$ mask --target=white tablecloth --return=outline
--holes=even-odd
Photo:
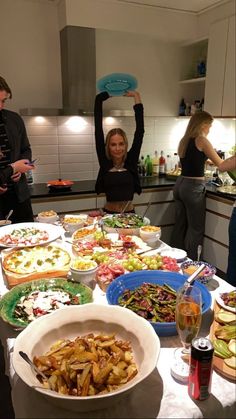
[[[0,319],[0,337],[5,350],[7,368],[6,372],[9,376],[12,387],[12,400],[16,418],[33,418],[37,419],[60,418],[109,418],[113,419],[120,418],[234,418],[236,410],[236,384],[224,378],[214,371],[212,377],[212,389],[210,397],[204,401],[194,401],[188,396],[187,385],[176,382],[171,376],[170,367],[175,348],[181,346],[178,336],[160,338],[161,346],[160,356],[157,363],[157,367],[144,383],[139,384],[132,392],[117,404],[108,409],[90,412],[72,412],[60,409],[49,402],[41,395],[24,384],[14,371],[11,365],[11,358],[15,338],[18,333]],[[212,308],[214,301],[214,296],[219,293],[219,289],[226,290],[233,288],[223,280],[216,276],[209,283],[208,288],[212,295]],[[210,310],[204,314],[200,335],[207,337],[214,313]],[[103,304],[107,304],[105,295],[97,286],[94,291],[94,301]],[[6,288],[0,276],[0,293],[6,292]]]

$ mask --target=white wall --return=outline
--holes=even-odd
[[[167,41],[178,42],[183,41],[189,38],[194,38],[197,33],[197,19],[195,15],[188,13],[169,11],[142,6],[135,4],[113,2],[113,0],[60,0],[60,29],[62,29],[65,23],[68,25],[82,26],[126,32],[149,35],[161,40]]]
[[[13,92],[13,98],[9,103],[10,108],[17,111],[21,108],[28,107],[61,107],[62,100],[61,87],[60,62],[60,48],[57,9],[51,2],[41,2],[29,0],[0,0],[0,28],[1,52],[0,75],[6,78]]]
[[[142,96],[143,103],[145,104],[145,113],[149,116],[155,115],[157,116],[176,115],[178,111],[177,106],[180,97],[178,81],[180,77],[180,49],[173,44],[157,40],[146,35],[141,35],[96,29],[96,67],[97,79],[107,74],[115,72],[122,72],[134,75],[138,81],[138,89]],[[104,103],[104,109],[131,109],[134,100],[126,98],[113,98]]]

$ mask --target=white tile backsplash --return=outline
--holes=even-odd
[[[51,179],[64,178],[75,180],[86,180],[95,179],[97,175],[99,167],[96,154],[94,135],[94,122],[93,117],[63,116],[57,117],[24,117],[27,131],[31,145],[34,158],[39,158],[34,175],[34,183],[46,182]],[[145,133],[141,151],[141,155],[154,155],[154,151],[157,150],[159,155],[162,149],[165,155],[169,154],[172,156],[177,150],[178,144],[185,131],[189,118],[153,117],[145,117]],[[215,148],[227,151],[236,143],[235,138],[235,133],[236,123],[235,119],[219,119],[214,120],[213,125],[208,137]],[[112,127],[120,127],[126,132],[130,147],[132,142],[135,129],[134,117],[118,117],[116,118],[104,118],[104,131],[105,135]]]

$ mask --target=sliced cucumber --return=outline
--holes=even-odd
[[[236,322],[236,317],[235,313],[229,311],[223,310],[225,309],[220,309],[216,315],[215,317],[216,321],[220,322],[221,323],[227,324],[231,323]]]
[[[226,359],[224,359],[225,364],[231,368],[236,369],[236,357],[234,356],[231,357]]]
[[[228,347],[229,349],[233,354],[234,355],[236,356],[236,339],[231,339],[228,344]]]

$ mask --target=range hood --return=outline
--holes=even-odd
[[[96,57],[95,34],[95,29],[75,26],[65,26],[60,32],[61,71],[62,81],[62,92],[63,108],[59,109],[53,108],[28,108],[20,109],[20,114],[26,116],[47,116],[70,115],[79,115],[88,116],[93,115],[94,101],[96,93]]]

